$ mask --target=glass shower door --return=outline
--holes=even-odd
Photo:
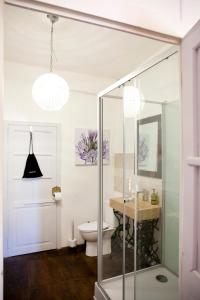
[[[100,137],[101,151],[100,155],[102,156],[101,165],[101,208],[101,222],[98,261],[99,259],[100,271],[99,276],[101,285],[106,295],[112,299],[119,300],[126,299],[127,290],[134,291],[134,280],[129,281],[127,288],[126,277],[130,275],[132,278],[134,272],[135,264],[134,246],[135,242],[134,237],[135,207],[136,201],[134,200],[136,193],[136,158],[134,154],[136,145],[135,137],[136,129],[136,120],[131,118],[124,117],[123,88],[112,91],[111,95],[107,94],[101,101],[101,107],[102,115],[101,120],[102,136]],[[107,230],[103,228],[103,224],[107,224],[111,229],[110,233],[111,237],[110,252],[106,252],[106,248],[107,242],[106,238]],[[104,160],[105,143],[109,140],[109,160]]]
[[[100,132],[99,136],[100,154],[100,213],[99,218],[100,222],[98,262],[98,281],[107,299],[120,300],[178,300],[178,261],[179,243],[178,239],[179,225],[179,173],[180,133],[180,110],[178,86],[179,81],[177,63],[178,56],[174,53],[146,71],[104,95],[100,102]],[[139,88],[140,100],[140,105],[131,108],[128,96],[124,93],[132,86]],[[166,74],[172,76],[173,89],[165,88]],[[156,90],[158,79],[163,85],[163,89]],[[125,106],[126,95],[128,101]],[[170,245],[173,238],[173,246]],[[109,157],[105,156],[109,153]]]
[[[137,246],[136,250],[137,270],[135,274],[135,300],[178,300],[178,266],[179,240],[178,236],[179,228],[179,172],[180,150],[180,113],[179,88],[179,77],[177,65],[178,55],[175,54],[137,77],[143,92],[143,104],[137,118],[137,185],[138,189],[137,208]],[[169,86],[165,87],[166,74],[170,74],[171,78]],[[157,85],[158,79],[163,86],[162,90],[157,90]]]
[[[136,248],[137,242],[136,238],[137,234],[136,229],[137,231],[137,189],[138,191],[137,182],[137,150],[136,152],[137,144],[137,119],[132,115],[125,102],[124,103],[124,143],[123,147],[124,155],[124,215],[124,287],[124,299],[135,299],[135,282],[136,260],[137,259],[135,250]]]
[[[133,160],[133,164],[130,172],[128,173],[129,163],[125,163],[124,167],[126,176],[128,183],[128,190],[131,197],[125,201],[125,227],[131,228],[125,232],[125,264],[124,289],[125,287],[124,299],[128,300],[137,299],[146,300],[152,291],[151,282],[148,271],[150,270],[161,262],[161,229],[160,220],[161,212],[160,201],[162,194],[162,169],[161,152],[162,148],[161,129],[162,108],[161,104],[150,101],[142,100],[139,111],[131,116],[130,113],[125,118],[124,149],[125,153],[131,153]],[[152,194],[155,194],[154,202],[151,201]]]
[[[123,109],[123,102],[118,99],[110,97],[107,95],[101,99],[101,129],[102,134],[100,143],[101,145],[101,151],[100,155],[102,156],[101,165],[102,174],[101,199],[101,234],[99,242],[100,246],[98,257],[101,270],[99,276],[101,285],[103,288],[106,295],[112,299],[122,300],[123,299],[123,179]]]
[[[137,234],[136,261],[137,261],[135,277],[135,299],[142,300],[158,299],[162,299],[158,295],[158,288],[163,286],[157,284],[159,281],[155,278],[163,273],[161,269],[160,270],[162,247],[162,197],[163,193],[162,170],[162,104],[146,100],[143,104],[141,109],[137,117],[137,185],[138,189],[137,198]]]

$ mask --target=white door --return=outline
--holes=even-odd
[[[0,147],[0,164],[3,164],[3,135],[3,117],[2,110],[3,110],[2,106],[3,100],[4,80],[3,81],[4,73],[4,57],[3,53],[4,45],[3,24],[4,20],[3,15],[4,5],[4,1],[0,0],[0,67],[0,118],[0,138],[1,142]],[[1,211],[0,220],[0,300],[4,299],[3,298],[3,194],[2,190],[3,176],[3,171],[1,167],[0,174],[0,213]]]
[[[7,197],[6,201],[8,225],[6,234],[7,250],[7,256],[11,256],[16,255],[46,250],[52,249],[56,248],[56,202],[52,199],[51,190],[57,183],[57,172],[58,168],[57,164],[58,134],[58,128],[56,125],[30,124],[16,123],[7,125]],[[24,169],[29,147],[30,126],[32,126],[33,135],[34,151],[44,177],[30,179],[22,179]]]
[[[182,185],[183,194],[181,209],[182,207],[182,232],[180,269],[181,281],[181,300],[200,300],[200,21],[182,41],[182,85],[183,131],[183,165],[182,169],[183,173],[183,178]]]

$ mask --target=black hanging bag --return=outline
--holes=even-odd
[[[29,153],[26,162],[25,168],[23,176],[23,178],[33,178],[42,177],[43,175],[41,171],[36,158],[33,151],[33,139],[32,132],[30,132],[30,136]]]

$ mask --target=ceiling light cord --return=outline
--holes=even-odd
[[[54,26],[54,22],[52,22],[51,27],[51,31],[50,46],[50,72],[53,72],[53,40]]]
[[[54,35],[54,22],[55,24],[58,20],[59,19],[58,16],[49,14],[47,16],[49,19],[51,23],[51,27],[50,40],[50,73],[54,72],[53,71],[53,63],[54,47],[54,39],[53,41]]]

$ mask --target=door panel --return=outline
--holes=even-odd
[[[37,181],[34,181],[33,184],[33,198],[34,202],[36,201],[40,202],[45,201],[43,202],[47,201],[47,203],[50,199],[50,192],[52,188],[52,180],[50,179],[43,180],[41,179]]]
[[[183,126],[183,178],[182,182],[183,186],[182,203],[182,235],[181,272],[181,300],[200,300],[200,270],[199,266],[200,256],[200,187],[200,104],[200,53],[199,49],[200,45],[200,21],[183,40],[182,45],[182,97],[183,119],[182,128]]]
[[[8,194],[8,217],[9,221],[8,228],[8,256],[28,253],[52,249],[56,248],[56,203],[52,199],[51,190],[57,183],[57,159],[58,127],[45,125],[16,123],[8,125],[7,135],[8,147],[7,153],[8,155],[8,170],[7,174]],[[29,136],[30,124],[32,127],[33,133],[34,151],[43,175],[41,178],[27,179],[22,179],[26,160],[29,148]]]
[[[53,205],[32,205],[31,207],[27,206],[17,207],[13,210],[13,224],[15,227],[12,231],[12,235],[13,247],[12,251],[15,255],[24,253],[28,253],[38,251],[49,249],[52,249],[52,244],[56,245],[56,229],[55,224],[56,222],[55,205],[53,202]]]

